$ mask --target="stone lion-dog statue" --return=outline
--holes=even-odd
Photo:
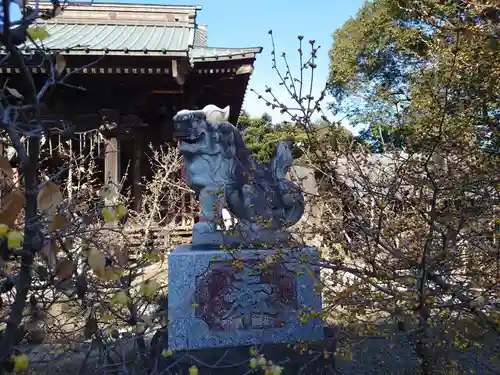
[[[304,213],[304,198],[299,186],[286,178],[287,171],[291,166],[293,160],[290,141],[284,141],[277,144],[274,158],[267,166],[255,160],[247,147],[239,130],[228,121],[229,107],[221,109],[211,104],[200,110],[181,110],[174,117],[174,137],[178,142],[179,150],[184,159],[184,178],[190,187],[199,195],[201,210],[199,220],[193,227],[192,245],[224,245],[267,244],[290,241],[290,237],[284,229],[298,222]],[[218,229],[222,220],[222,211],[225,206],[238,221],[233,231],[223,231]]]

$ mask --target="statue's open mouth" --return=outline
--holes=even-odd
[[[184,138],[178,138],[179,140],[190,144],[194,144],[199,142],[203,140],[205,136],[205,134],[204,133],[200,133],[195,135],[194,134]]]
[[[184,119],[179,120],[181,121],[174,121],[174,128],[173,135],[174,139],[178,141],[182,141],[188,143],[196,143],[200,137],[200,133],[192,126],[191,122]]]

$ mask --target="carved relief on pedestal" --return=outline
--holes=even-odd
[[[295,275],[282,264],[275,264],[262,271],[257,267],[259,262],[255,260],[246,260],[243,269],[236,267],[232,260],[218,260],[210,262],[205,272],[196,278],[196,288],[194,297],[195,307],[195,316],[205,322],[211,331],[219,331],[244,330],[281,327],[292,312],[298,310]]]

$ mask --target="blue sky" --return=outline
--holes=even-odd
[[[255,70],[250,81],[250,87],[262,93],[266,85],[270,85],[280,98],[289,99],[282,86],[278,86],[278,79],[271,67],[271,45],[268,30],[273,29],[278,56],[285,50],[291,61],[292,72],[298,72],[297,35],[303,35],[305,43],[313,38],[321,47],[318,54],[316,76],[314,81],[313,96],[318,97],[324,86],[328,73],[329,60],[328,51],[332,43],[332,33],[359,10],[364,0],[255,0],[239,1],[217,0],[191,1],[185,0],[170,0],[169,4],[203,5],[203,9],[198,13],[198,22],[207,24],[208,45],[218,47],[247,47],[260,46],[264,47],[263,53],[257,57]],[[243,107],[252,115],[260,115],[264,112],[270,113],[274,121],[287,120],[277,110],[272,111],[248,89]],[[291,104],[289,100],[284,100],[286,104]]]
[[[216,47],[264,47],[263,53],[257,57],[255,70],[250,81],[250,87],[262,93],[267,85],[271,86],[276,94],[286,104],[292,104],[284,88],[278,85],[278,77],[271,67],[271,45],[268,30],[273,29],[278,57],[285,50],[293,73],[298,72],[297,35],[303,35],[307,50],[309,40],[314,39],[319,48],[313,91],[313,96],[317,97],[324,86],[328,73],[329,60],[328,51],[332,43],[332,34],[338,28],[363,5],[364,0],[248,0],[244,1],[214,0],[175,0],[161,1],[153,0],[135,1],[117,0],[116,2],[146,3],[177,5],[202,5],[203,9],[198,13],[198,23],[207,24],[208,45]],[[286,116],[280,115],[279,111],[266,107],[263,101],[258,99],[255,94],[247,90],[243,108],[252,115],[259,116],[264,112],[270,113],[274,121],[287,120]]]

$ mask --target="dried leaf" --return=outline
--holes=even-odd
[[[94,272],[98,277],[103,277],[105,274],[105,267],[106,263],[105,256],[101,252],[96,249],[90,249],[88,257],[88,262],[89,266]]]
[[[7,180],[8,182],[12,181],[14,176],[14,172],[10,163],[7,158],[1,155],[0,156],[0,181],[4,181]]]
[[[128,253],[126,249],[117,247],[114,251],[117,261],[120,266],[125,266],[128,262]]]
[[[86,321],[86,323],[84,329],[84,335],[85,339],[90,339],[98,330],[98,325],[97,320],[93,317],[89,317]]]
[[[86,202],[80,202],[75,205],[75,211],[78,211],[87,212],[90,208],[89,204]]]
[[[38,195],[38,203],[40,211],[45,213],[54,212],[59,204],[61,203],[63,199],[62,194],[58,186],[54,182],[49,181],[44,185]]]
[[[48,227],[48,229],[49,233],[58,230],[66,229],[70,224],[69,220],[64,216],[62,215],[56,214],[58,215],[54,215]]]
[[[5,89],[5,90],[9,92],[9,94],[19,99],[23,99],[25,97],[15,89],[14,88],[10,88],[6,86]]]
[[[42,256],[44,256],[50,268],[55,268],[56,266],[57,259],[57,255],[61,249],[56,240],[51,240],[51,242],[43,246],[40,252]]]
[[[66,59],[61,55],[57,55],[55,60],[56,60],[55,66],[55,70],[60,74],[65,70],[66,66]]]
[[[62,280],[67,279],[71,277],[75,268],[73,262],[69,259],[62,259],[57,262],[56,271],[56,276]]]
[[[24,195],[19,192],[13,189],[6,197],[4,202],[2,205],[2,211],[0,214],[0,223],[4,224],[10,227],[14,226],[15,223],[24,206]]]
[[[60,302],[60,308],[62,313],[68,314],[71,310],[71,306],[67,303],[62,302],[61,304]]]

